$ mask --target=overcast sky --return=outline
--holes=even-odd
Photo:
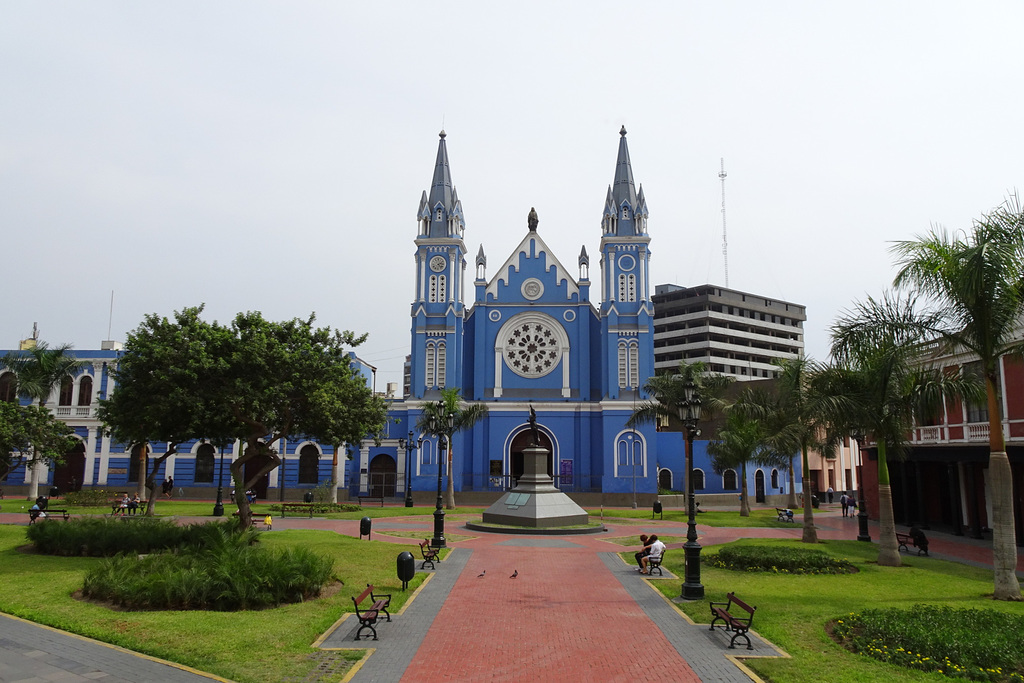
[[[439,130],[446,129],[452,176],[464,206],[470,263],[482,243],[493,272],[525,234],[528,209],[536,207],[541,235],[573,274],[581,246],[597,255],[604,195],[613,178],[620,125],[627,127],[634,175],[649,201],[653,283],[726,284],[719,168],[725,158],[729,287],[807,305],[807,354],[825,359],[831,320],[855,300],[883,292],[893,277],[888,242],[913,237],[938,224],[961,229],[1024,184],[1024,4],[1017,2],[430,2],[0,2],[0,217],[4,302],[0,319],[0,348],[15,348],[38,321],[42,340],[90,350],[109,336],[121,341],[150,312],[162,314],[205,302],[209,318],[227,321],[240,310],[260,310],[271,320],[316,314],[320,323],[371,335],[357,353],[378,368],[377,388],[399,380],[409,345],[416,210],[431,177]]]

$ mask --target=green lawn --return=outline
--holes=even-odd
[[[335,574],[346,584],[334,595],[305,603],[260,611],[229,613],[193,611],[149,612],[121,612],[74,599],[71,595],[81,587],[84,570],[101,560],[92,558],[64,558],[38,555],[17,550],[26,544],[24,527],[0,525],[0,562],[5,576],[0,584],[0,611],[187,665],[239,681],[270,682],[292,677],[305,678],[317,664],[308,656],[315,651],[309,646],[346,611],[352,611],[351,598],[372,582],[380,593],[393,593],[392,611],[398,611],[426,575],[419,572],[404,593],[395,573],[395,558],[401,549],[392,544],[360,540],[321,530],[274,531],[260,537],[269,546],[303,545],[335,559]],[[339,653],[337,657],[358,657],[352,653]]]
[[[738,510],[712,510],[699,513],[696,517],[697,524],[718,527],[727,527],[750,528],[754,527],[791,528],[794,523],[778,521],[778,516],[774,508],[766,509],[752,509],[749,517],[741,517]],[[634,521],[638,524],[652,521],[652,513],[650,508],[633,509],[605,508],[602,513],[605,519],[611,518],[617,523]],[[680,509],[664,509],[663,514],[664,520],[686,523],[688,519],[687,511]],[[587,509],[592,517],[601,515],[600,509]],[[798,511],[796,526],[801,524],[801,518]],[[656,515],[654,520],[660,520],[662,516]]]
[[[706,601],[685,603],[679,605],[695,622],[710,623],[708,600],[724,601],[726,592],[733,591],[747,603],[757,607],[753,629],[792,655],[792,659],[747,659],[747,665],[765,679],[774,683],[819,683],[823,681],[861,682],[890,681],[950,681],[944,676],[908,670],[851,653],[834,643],[825,632],[826,622],[866,608],[887,607],[909,607],[921,603],[999,610],[1022,615],[1024,604],[991,601],[992,571],[925,557],[905,556],[901,568],[879,567],[876,562],[876,545],[853,541],[832,541],[812,546],[853,562],[860,572],[846,575],[792,575],[736,572],[702,566],[702,581],[706,590]],[[680,578],[683,574],[683,553],[668,552],[665,566]],[[655,580],[651,583],[669,597],[679,597],[680,582]],[[807,547],[798,541],[748,540],[742,543],[778,544]],[[704,552],[713,552],[716,547],[707,545]],[[631,551],[622,556],[632,562]]]

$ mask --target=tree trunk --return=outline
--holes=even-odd
[[[1012,472],[1006,452],[991,452],[989,464],[989,479],[992,502],[993,559],[994,579],[994,598],[998,600],[1018,601],[1022,599],[1019,582],[1016,576],[1017,554],[1014,517],[1013,516],[1013,491]]]
[[[34,500],[39,496],[39,476],[37,463],[30,461],[26,466],[26,478],[28,482],[28,488],[27,499]]]
[[[136,489],[136,493],[140,499],[146,499],[146,489],[148,465],[148,444],[144,444],[139,457],[139,475]]]
[[[886,445],[883,441],[879,441],[877,454],[878,460],[879,504],[879,541],[878,564],[882,566],[898,567],[902,565],[902,560],[898,550],[892,501],[892,494],[887,463]]]
[[[788,473],[789,490],[787,500],[786,507],[793,510],[797,509],[799,507],[797,497],[795,491],[795,479],[794,460],[791,456],[790,461],[790,465]]]
[[[818,539],[813,519],[812,492],[809,485],[810,480],[808,476],[809,470],[809,462],[808,449],[806,443],[801,447],[802,457],[802,486],[804,502],[802,542],[809,543],[818,543]]]
[[[741,467],[742,475],[741,495],[740,512],[740,516],[745,517],[750,517],[750,508],[748,494],[747,472],[746,463],[744,462]]]

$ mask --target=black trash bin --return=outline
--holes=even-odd
[[[654,518],[654,515],[661,515],[663,520],[663,506],[660,500],[656,500],[653,504],[652,519]]]
[[[303,501],[306,503],[312,503],[314,499],[314,495],[312,491],[307,491],[307,492],[303,494]]]
[[[407,589],[407,583],[415,576],[415,560],[413,555],[407,551],[403,551],[397,557],[397,574],[398,578],[403,584],[403,590]]]
[[[360,521],[360,539],[365,535],[369,539],[371,531],[371,518],[367,517],[363,517]]]
[[[59,490],[57,486],[52,486],[50,489],[49,493],[49,497],[52,498],[59,497]]]

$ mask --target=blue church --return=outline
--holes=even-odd
[[[457,388],[465,402],[486,404],[489,414],[469,430],[454,434],[452,447],[453,485],[462,503],[489,504],[523,473],[523,449],[530,443],[529,411],[534,409],[542,445],[550,451],[548,470],[560,489],[588,503],[628,504],[628,499],[685,488],[682,433],[647,425],[633,429],[625,424],[643,398],[642,386],[654,373],[654,307],[649,272],[648,208],[642,188],[634,183],[625,129],[621,129],[614,171],[601,214],[597,300],[591,300],[590,257],[582,246],[572,272],[546,245],[537,212],[529,210],[518,246],[489,275],[483,246],[471,258],[465,244],[466,219],[453,183],[444,131],[440,136],[431,184],[420,200],[416,218],[414,292],[405,396],[391,403],[389,433],[379,441],[368,439],[336,449],[297,434],[272,443],[283,463],[254,487],[260,499],[297,499],[313,488],[333,480],[342,496],[405,497],[407,481],[420,503],[432,500],[443,464],[437,439],[420,433],[416,427],[428,403],[438,400],[445,388]],[[45,404],[74,429],[79,442],[59,466],[18,467],[1,485],[34,488],[56,486],[61,492],[94,486],[126,491],[139,481],[140,448],[112,442],[97,419],[96,404],[115,389],[110,373],[120,358],[120,344],[108,340],[100,350],[70,352],[87,365],[57,389]],[[161,466],[157,481],[170,476],[181,495],[204,498],[231,481],[224,471],[240,450],[237,442],[222,449],[203,439],[185,444]],[[741,489],[737,471],[712,472],[706,450],[707,440],[694,442],[694,490],[701,494],[726,494],[729,501]],[[785,471],[751,467],[748,473],[752,493],[760,500],[786,491]],[[17,401],[13,374],[0,367],[0,400]],[[371,382],[373,368],[351,353],[353,365]],[[153,455],[165,453],[168,444],[152,443],[145,447]],[[465,279],[470,257],[473,261],[471,290]],[[465,292],[472,291],[474,300],[467,306]]]
[[[486,403],[489,414],[470,430],[453,435],[453,483],[456,491],[502,491],[522,473],[522,450],[528,443],[530,406],[535,410],[542,443],[550,452],[549,472],[564,492],[656,492],[657,472],[655,425],[632,429],[625,424],[642,397],[641,386],[654,373],[653,310],[649,272],[648,210],[642,187],[635,185],[624,126],[620,135],[613,180],[607,191],[601,221],[597,301],[591,297],[590,258],[583,246],[572,271],[546,245],[537,212],[530,209],[519,245],[489,274],[483,246],[471,257],[466,246],[466,218],[453,182],[444,132],[440,134],[432,181],[420,199],[415,242],[415,299],[412,303],[407,395],[391,407],[393,440],[362,442],[350,480],[353,493],[391,493],[391,481],[403,492],[407,474],[415,492],[435,489],[440,457],[436,440],[428,439],[412,453],[406,453],[398,439],[420,438],[416,425],[427,402],[436,401],[445,387],[457,387],[465,401]],[[473,283],[466,282],[468,259],[473,258]],[[465,291],[473,292],[473,301],[467,305]]]

